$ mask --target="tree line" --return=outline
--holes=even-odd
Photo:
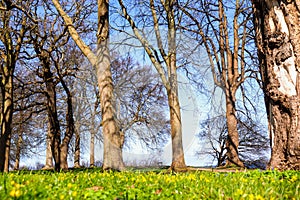
[[[271,156],[268,167],[282,169],[299,169],[300,142],[298,113],[299,109],[298,78],[300,27],[299,11],[300,3],[296,1],[269,0],[245,1],[218,0],[184,1],[167,0],[163,1],[128,1],[124,0],[112,1],[107,0],[70,2],[29,0],[19,1],[1,0],[0,4],[1,108],[0,170],[7,172],[10,166],[10,159],[14,159],[14,168],[18,168],[20,157],[32,148],[46,142],[46,168],[53,168],[58,171],[68,169],[68,153],[74,150],[74,166],[79,167],[83,133],[90,133],[90,164],[94,165],[94,153],[95,137],[99,137],[103,144],[103,170],[125,170],[122,154],[122,150],[133,133],[143,140],[145,147],[160,146],[170,134],[172,143],[172,162],[170,168],[175,171],[186,171],[187,167],[184,156],[181,109],[178,92],[179,92],[178,73],[184,73],[201,95],[212,95],[202,79],[209,78],[213,85],[213,91],[219,91],[224,97],[221,102],[211,101],[210,107],[216,111],[223,110],[223,116],[212,115],[203,123],[200,135],[204,136],[208,135],[219,165],[225,162],[229,166],[233,165],[244,167],[243,144],[249,151],[248,156],[255,152],[267,149],[270,142]],[[269,137],[264,136],[255,116],[259,110],[248,90],[261,87],[267,116]],[[149,61],[149,65],[142,65],[129,53],[122,57],[120,53],[112,51],[110,41],[112,35],[120,41],[113,46],[128,46],[124,49],[142,49],[142,53]],[[191,55],[204,54],[208,62],[200,62]],[[169,111],[169,116],[165,116],[165,110]],[[208,69],[210,76],[204,74]]]

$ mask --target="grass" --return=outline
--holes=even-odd
[[[297,200],[300,199],[299,189],[300,185],[300,171],[287,171],[283,172],[275,171],[259,171],[259,170],[240,172],[221,172],[199,171],[184,173],[171,173],[166,170],[156,171],[144,171],[134,170],[123,172],[103,172],[99,169],[85,169],[59,173],[47,171],[22,171],[3,174],[0,178],[0,199],[117,199],[219,199],[226,199],[230,200],[237,199],[293,199]]]

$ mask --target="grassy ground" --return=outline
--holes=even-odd
[[[262,171],[258,170],[250,171],[211,171],[194,170],[186,173],[175,173],[169,172],[165,169],[161,170],[156,169],[138,170],[134,169],[124,172],[103,172],[99,169],[83,169],[60,173],[48,171],[22,171],[3,174],[0,178],[0,199],[226,199],[230,200],[237,199],[300,199],[299,187],[300,187],[300,171],[288,171],[284,172],[272,171]]]

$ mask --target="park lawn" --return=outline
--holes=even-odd
[[[300,171],[287,171],[283,172],[275,171],[262,171],[258,170],[239,172],[224,172],[196,171],[184,173],[175,173],[164,171],[147,171],[103,172],[99,169],[84,169],[66,172],[32,171],[25,171],[13,172],[0,175],[0,199],[47,199],[51,200],[62,199],[161,199],[225,199],[229,200],[238,199],[300,199],[299,189],[300,185]]]

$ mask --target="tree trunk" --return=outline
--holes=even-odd
[[[110,61],[110,57],[108,45],[109,23],[108,6],[108,0],[98,0],[98,30],[97,34],[98,40],[97,60],[96,69],[99,89],[100,95],[100,99],[102,118],[104,146],[104,152],[103,159],[104,157],[103,169],[106,170],[108,169],[123,170],[125,166],[124,165],[122,155],[122,149],[124,140],[124,136],[119,130],[115,114],[114,104],[113,99],[113,86],[111,70]]]
[[[75,123],[75,146],[74,161],[74,167],[76,168],[80,168],[80,137],[78,125],[77,127]]]
[[[238,152],[239,140],[239,136],[237,128],[237,123],[238,123],[236,115],[235,102],[229,95],[226,95],[226,116],[227,122],[226,120],[227,125],[228,135],[226,141],[227,158],[226,163],[227,166],[234,165],[242,167],[244,167],[244,163],[240,161]],[[229,93],[228,91],[226,94]]]
[[[11,133],[10,135],[9,133],[8,138],[6,142],[6,146],[5,159],[4,168],[4,172],[9,172],[10,160],[10,153],[11,137]]]
[[[186,171],[187,169],[185,162],[184,155],[182,139],[182,128],[180,106],[178,94],[178,85],[176,59],[176,30],[174,12],[175,0],[169,0],[165,1],[167,14],[168,28],[168,41],[169,57],[167,61],[168,69],[168,77],[170,85],[170,90],[167,92],[170,112],[170,116],[172,144],[172,160],[171,169],[175,171]]]
[[[185,162],[184,155],[182,140],[182,127],[181,118],[180,107],[178,97],[176,93],[172,91],[168,94],[169,103],[170,115],[171,134],[172,140],[172,160],[171,169],[175,171],[186,171],[187,169]]]
[[[1,125],[1,129],[0,148],[0,171],[8,172],[9,158],[9,150],[11,129],[13,110],[13,72],[14,66],[10,66],[8,62],[5,66],[7,67],[3,66],[2,73],[2,81],[1,86],[3,86],[2,91],[2,102]]]
[[[268,113],[270,131],[271,145],[272,152],[269,164],[269,168],[276,168],[281,170],[288,169],[300,169],[300,118],[298,117],[300,114],[300,28],[300,10],[300,1],[289,1],[267,0],[261,1],[255,0],[253,3],[255,18],[254,18],[256,29],[256,40],[260,62],[260,68],[263,82],[265,97]]]
[[[67,170],[68,168],[68,164],[67,160],[69,145],[70,141],[74,134],[75,128],[73,114],[73,110],[72,95],[69,89],[64,81],[62,76],[59,73],[61,83],[67,95],[67,108],[66,119],[67,125],[65,135],[60,148],[60,168],[64,170]]]
[[[95,158],[95,153],[94,149],[95,143],[95,133],[93,132],[91,133],[90,146],[90,167],[94,167],[95,165],[94,156]]]
[[[60,127],[57,113],[56,100],[56,94],[55,85],[53,81],[53,75],[51,71],[50,70],[50,65],[49,60],[43,60],[43,77],[46,84],[47,107],[48,117],[50,124],[49,122],[50,127],[49,138],[51,142],[51,150],[55,165],[55,170],[58,171],[60,170],[60,148],[61,138]],[[45,57],[41,59],[50,59]]]
[[[20,157],[21,153],[21,146],[23,142],[22,135],[22,129],[20,124],[20,128],[19,131],[20,131],[18,135],[18,138],[16,150],[16,157],[14,166],[14,170],[19,170]]]
[[[51,149],[51,144],[50,129],[50,125],[47,126],[49,126],[48,129],[49,130],[47,134],[46,143],[46,161],[45,165],[43,169],[53,169],[53,155]]]

